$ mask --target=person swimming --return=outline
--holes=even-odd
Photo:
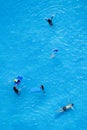
[[[14,86],[13,89],[16,94],[19,94],[19,90],[15,87],[17,86]]]
[[[22,76],[17,76],[16,80],[15,78],[14,81],[15,85],[19,85],[21,82],[23,78]]]
[[[21,82],[19,79],[14,79],[14,81],[17,85],[18,84]]]
[[[45,94],[45,90],[43,85],[42,84],[40,88]]]
[[[53,17],[53,15],[51,18],[47,18],[45,19],[49,24],[51,27],[53,24],[53,20],[52,22]]]
[[[65,106],[60,109],[59,112],[63,112],[70,109],[73,109],[74,104],[69,104]]]
[[[52,49],[52,53],[50,57],[50,58],[54,58],[56,55],[58,51],[58,49],[54,49],[53,51]]]

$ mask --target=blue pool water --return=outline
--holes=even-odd
[[[0,130],[78,130],[86,130],[87,128],[87,80],[87,36],[86,38],[87,31],[86,27],[87,27],[87,0],[23,0],[0,0]],[[13,80],[19,75],[24,77],[21,83],[18,87],[20,90],[20,95],[15,94],[13,90]],[[56,110],[69,103],[75,103],[74,109],[66,112],[62,114],[56,112]],[[35,87],[39,88],[42,83],[45,88],[46,93],[45,94],[41,92],[35,93],[31,93],[30,90]],[[54,14],[53,22],[54,26],[50,27],[44,18],[49,18]],[[58,49],[58,52],[53,59],[50,57],[53,49]]]

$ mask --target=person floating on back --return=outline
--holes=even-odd
[[[73,109],[74,104],[69,104],[63,107],[59,110],[56,112],[64,112],[70,109]]]
[[[43,85],[42,84],[40,88],[45,94],[45,90]]]
[[[44,19],[48,22],[50,26],[53,26],[53,22],[52,19],[53,21],[53,16],[50,18],[49,18]]]
[[[17,86],[14,86],[13,89],[16,94],[19,94],[19,90],[15,87]]]

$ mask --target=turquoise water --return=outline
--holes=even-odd
[[[86,38],[87,30],[87,21],[87,1],[85,0],[31,0],[33,1],[25,0],[26,1],[18,0],[0,0],[0,130],[78,130],[86,130],[87,110],[87,100],[86,102],[87,94],[87,36]],[[18,87],[20,90],[20,95],[15,94],[13,90],[13,80],[19,75],[23,76],[23,79],[21,83]],[[74,109],[66,112],[62,114],[56,112],[56,110],[69,103],[75,103]],[[45,88],[46,93],[44,95],[42,92],[36,93],[31,93],[30,89],[35,87],[39,88],[42,83]],[[44,18],[50,18],[53,14],[54,16],[53,20],[54,26],[50,27]],[[58,52],[54,58],[50,58],[53,49],[57,48]]]

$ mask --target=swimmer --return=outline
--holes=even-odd
[[[50,58],[54,58],[56,55],[58,51],[58,49],[54,49],[50,57]]]
[[[60,109],[59,112],[63,112],[70,109],[73,109],[74,104],[69,104],[65,106]]]
[[[19,85],[21,81],[22,80],[16,79],[14,79],[14,83],[17,85]]]
[[[53,20],[53,15],[51,18],[47,18],[45,19],[49,24],[51,27],[53,25],[52,18]]]
[[[43,92],[45,93],[44,86],[42,84],[41,87],[40,87]]]
[[[16,94],[19,94],[19,91],[14,85],[13,89]]]

